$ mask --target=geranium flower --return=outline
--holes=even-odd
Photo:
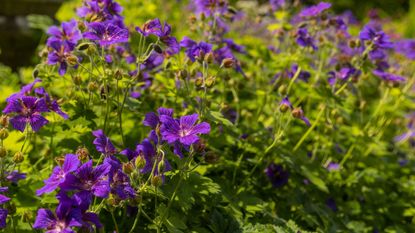
[[[88,26],[88,31],[83,34],[84,38],[91,40],[96,41],[103,47],[111,45],[111,44],[122,43],[128,42],[129,34],[128,30],[124,28],[118,26],[113,22],[109,21],[107,22],[97,22],[89,23]]]
[[[208,123],[204,122],[194,125],[198,119],[198,114],[191,114],[193,115],[183,116],[178,120],[174,119],[170,116],[166,115],[160,115],[161,126],[160,130],[163,140],[165,140],[170,144],[177,142],[179,142],[185,146],[189,146],[197,142],[199,139],[198,134],[208,134],[210,131],[210,126]]]
[[[194,41],[187,37],[184,37],[180,44],[181,47],[186,48],[185,52],[188,58],[193,62],[198,58],[198,57],[203,59],[204,55],[212,51],[212,45],[208,43],[204,42],[200,42],[198,43]]]
[[[23,96],[19,98],[11,99],[8,103],[6,107],[2,112],[8,114],[12,113],[16,113],[16,116],[13,116],[10,120],[10,122],[14,128],[22,132],[25,130],[27,123],[32,127],[33,131],[37,132],[42,126],[48,123],[48,120],[44,118],[41,114],[43,112],[49,112],[49,110],[44,99],[30,96]]]
[[[97,151],[98,151],[107,156],[109,156],[114,154],[118,151],[116,149],[109,138],[104,134],[103,130],[100,129],[100,130],[93,131],[92,134],[96,137],[93,142],[93,143],[96,147]]]
[[[320,2],[319,4],[312,6],[306,8],[302,10],[299,14],[300,17],[314,17],[319,15],[323,12],[331,7],[331,3],[324,2]]]
[[[282,187],[283,186],[288,183],[288,180],[290,175],[288,171],[284,170],[285,169],[281,166],[283,165],[278,165],[274,163],[272,163],[265,169],[265,173],[268,178],[273,186],[273,187],[278,188]]]
[[[45,186],[35,192],[38,196],[43,194],[44,193],[49,193],[54,191],[61,184],[66,181],[66,176],[72,172],[73,172],[79,167],[80,163],[79,159],[78,159],[77,155],[71,154],[66,154],[64,162],[62,166],[63,167],[57,166],[53,169],[51,176],[48,179],[44,181],[45,185]]]
[[[73,50],[78,41],[82,39],[82,35],[80,31],[77,26],[77,22],[73,19],[71,21],[62,23],[60,28],[56,26],[51,26],[48,30],[47,32],[50,36],[47,41],[47,45],[50,46],[54,42],[62,43],[63,45],[68,47],[72,50]]]

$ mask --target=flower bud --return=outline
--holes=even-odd
[[[209,88],[213,86],[215,82],[215,77],[214,76],[210,76],[206,81],[205,83],[207,88],[208,87]]]
[[[203,62],[205,57],[205,52],[203,50],[199,50],[199,53],[196,57],[196,58],[199,62]]]
[[[204,160],[209,164],[214,164],[218,162],[219,160],[219,156],[215,153],[211,151],[207,152],[204,156]]]
[[[214,53],[210,52],[206,54],[204,58],[206,63],[211,64],[213,62],[214,58],[213,54]]]
[[[76,48],[80,51],[83,51],[88,49],[90,47],[90,43],[82,43]]]
[[[302,109],[300,108],[296,108],[292,110],[292,116],[296,118],[300,119],[304,117],[304,113]]]
[[[89,152],[87,148],[85,147],[80,147],[76,150],[76,154],[80,160],[85,160],[89,158]]]
[[[139,156],[135,159],[134,163],[136,168],[140,169],[144,168],[146,164],[146,160],[141,156]]]
[[[201,87],[203,84],[203,78],[199,77],[195,80],[195,84],[197,87]]]
[[[14,203],[10,202],[8,202],[6,206],[7,211],[8,209],[8,214],[10,215],[14,215],[16,212],[16,205]]]
[[[33,220],[33,216],[32,211],[29,210],[25,210],[22,214],[22,221],[25,222],[32,222]]]
[[[0,139],[2,140],[6,139],[9,135],[9,133],[7,129],[5,128],[1,128],[0,131]]]
[[[221,66],[222,67],[228,68],[232,68],[235,64],[235,60],[232,58],[226,58],[224,59],[223,60]]]
[[[190,24],[194,24],[197,20],[197,19],[195,15],[191,15],[191,17],[190,15],[188,19]]]
[[[8,127],[9,123],[9,117],[6,115],[2,115],[0,118],[0,125],[6,128]]]
[[[187,70],[182,70],[178,71],[178,77],[182,79],[186,79],[188,77],[188,73]]]
[[[62,166],[63,165],[65,160],[65,156],[60,156],[56,158],[55,159],[56,163],[60,166]]]
[[[116,80],[121,80],[123,77],[122,71],[118,69],[115,71],[115,72],[114,76]]]
[[[156,187],[158,187],[162,185],[163,181],[161,176],[157,175],[155,176],[153,176],[151,180],[151,184]]]
[[[72,55],[68,55],[67,59],[66,59],[68,64],[72,66],[74,66],[78,64],[78,58],[74,55],[70,54]]]
[[[39,74],[39,70],[38,69],[34,69],[33,74],[32,72],[32,77],[35,78],[37,78]]]
[[[287,112],[290,108],[291,107],[287,104],[281,104],[279,110],[283,113]]]
[[[162,48],[157,44],[154,44],[153,47],[154,51],[160,54],[164,53],[163,52]]]
[[[134,165],[130,162],[126,163],[123,163],[122,168],[122,170],[125,172],[123,173],[130,174],[134,171]]]
[[[93,81],[89,83],[87,87],[90,92],[93,92],[97,90],[98,88],[98,84],[94,81]]]
[[[2,158],[6,157],[8,153],[5,147],[3,146],[1,146],[0,149],[0,158]]]
[[[74,76],[73,77],[73,83],[78,86],[82,84],[82,78],[78,75]]]
[[[286,95],[287,93],[287,86],[286,85],[282,85],[278,88],[278,92],[282,95]]]
[[[16,152],[13,157],[12,159],[14,163],[18,164],[24,161],[24,157],[23,153],[19,151],[20,152]]]

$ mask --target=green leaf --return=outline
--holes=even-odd
[[[324,181],[315,175],[305,167],[303,165],[301,168],[302,172],[310,181],[312,183],[317,186],[320,190],[325,192],[328,193],[329,191]]]

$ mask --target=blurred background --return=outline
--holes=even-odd
[[[81,4],[81,0],[0,0],[0,62],[10,67],[15,71],[20,67],[36,64],[37,60],[37,48],[40,43],[45,40],[45,32],[50,25],[56,24],[60,21],[69,19],[75,16],[74,9]],[[329,0],[333,5],[333,11],[340,13],[350,9],[359,20],[365,21],[370,12],[376,12],[380,17],[389,19],[395,22],[399,32],[408,37],[414,37],[415,33],[415,0]],[[189,1],[159,0],[148,0],[144,1],[136,0],[118,0],[125,9],[124,13],[127,17],[126,22],[131,22],[135,18],[140,18],[140,23],[144,17],[150,18],[158,16],[158,13],[168,12],[174,15],[180,19],[180,11],[170,11],[169,7],[178,7],[173,5],[184,6]],[[230,0],[234,4],[239,4],[242,2],[254,1],[258,4],[266,4],[269,0]],[[301,3],[305,5],[310,5],[321,1],[313,0],[302,0]],[[162,10],[159,6],[163,6]]]

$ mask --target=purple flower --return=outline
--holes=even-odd
[[[44,193],[49,193],[54,191],[58,186],[64,182],[65,182],[67,175],[74,171],[79,167],[80,163],[79,159],[78,159],[77,155],[71,154],[66,154],[64,162],[62,166],[63,167],[57,166],[53,169],[51,176],[48,179],[44,181],[45,185],[45,186],[35,192],[39,196],[43,194]]]
[[[20,91],[9,96],[6,100],[8,102],[9,102],[13,99],[19,98],[23,96],[29,95],[32,91],[34,86],[38,83],[42,81],[40,80],[42,79],[36,78],[33,82],[25,85],[20,89]]]
[[[76,170],[74,174],[67,174],[65,181],[61,185],[61,190],[74,190],[87,191],[98,197],[104,198],[108,197],[110,190],[109,180],[107,176],[111,169],[111,165],[107,163],[104,163],[93,168],[92,163],[92,159],[82,165]]]
[[[334,212],[335,212],[339,209],[337,209],[337,205],[334,199],[332,198],[328,198],[326,201],[326,206],[332,210]]]
[[[199,15],[203,14],[206,16],[212,16],[216,14],[224,14],[227,10],[227,4],[226,0],[195,0],[193,1],[193,5],[195,8],[195,13]]]
[[[208,43],[204,42],[202,42],[198,43],[194,41],[187,37],[184,37],[182,41],[180,42],[180,46],[186,48],[185,52],[188,58],[193,62],[197,59],[195,58],[204,58],[205,54],[206,54],[212,51],[212,45]]]
[[[331,7],[331,3],[324,2],[320,2],[319,4],[312,6],[306,8],[302,10],[299,14],[300,17],[314,17],[319,15],[323,12]]]
[[[6,226],[6,221],[8,213],[8,211],[9,210],[5,209],[0,208],[0,228],[5,228]]]
[[[411,40],[407,39],[409,40],[403,40],[396,43],[395,42],[395,47],[396,51],[404,55],[408,58],[412,60],[415,60],[415,40]]]
[[[56,209],[56,215],[48,209],[39,209],[37,215],[33,228],[38,229],[45,229],[47,233],[76,233],[71,227],[82,227],[82,217],[81,213],[79,209],[73,209],[70,203],[61,202]]]
[[[22,132],[25,130],[27,123],[32,127],[33,131],[37,132],[42,126],[48,123],[48,120],[43,117],[40,113],[45,112],[49,112],[49,110],[44,99],[34,97],[30,96],[22,96],[21,98],[11,99],[6,107],[2,112],[8,114],[12,113],[16,113],[17,115],[11,118],[10,122],[14,128]]]
[[[336,171],[340,170],[340,164],[332,162],[330,162],[327,167],[327,170],[330,171]]]
[[[293,109],[292,112],[293,117],[300,119],[308,126],[311,126],[309,119],[306,117],[305,116],[303,111],[301,107],[300,107]]]
[[[226,46],[232,50],[233,51],[240,53],[246,53],[246,50],[244,46],[236,44],[232,39],[224,39],[222,40],[226,45]]]
[[[407,80],[404,77],[390,73],[385,72],[381,70],[376,69],[372,71],[373,74],[378,77],[386,81],[389,81],[395,83],[405,82]]]
[[[57,41],[51,41],[48,46],[53,50],[49,52],[47,60],[48,64],[51,65],[59,64],[59,68],[58,73],[62,76],[66,73],[68,65],[68,58],[70,57],[74,57],[71,53],[71,49],[63,44]]]
[[[152,52],[144,62],[140,65],[140,69],[149,71],[154,69],[158,67],[162,64],[163,64],[164,58],[162,55],[156,52]]]
[[[19,180],[26,179],[26,173],[20,173],[19,171],[15,170],[11,172],[6,172],[5,171],[6,179],[12,183],[17,184]]]
[[[269,2],[273,11],[276,11],[285,7],[286,3],[285,0],[269,0]]]
[[[97,130],[92,132],[92,134],[96,137],[93,142],[93,143],[96,147],[96,150],[107,156],[113,155],[113,154],[117,153],[117,150],[116,149],[109,138],[104,134],[103,130]]]
[[[84,6],[77,9],[77,14],[82,18],[86,18],[88,21],[91,20],[103,21],[116,19],[121,17],[120,15],[123,9],[118,3],[113,1],[114,0],[90,0],[88,1],[84,1]]]
[[[166,115],[161,115],[160,120],[162,124],[160,130],[163,140],[165,140],[170,144],[177,142],[179,142],[185,146],[189,146],[197,142],[199,139],[198,134],[208,134],[210,131],[210,126],[208,123],[204,122],[194,125],[198,119],[198,114],[191,114],[193,115],[183,116],[178,120],[174,119],[170,116]]]
[[[338,79],[340,82],[344,82],[346,81],[350,78],[359,76],[361,73],[360,71],[352,67],[342,67],[339,72],[333,71],[331,71],[327,74],[329,74],[329,78],[328,81],[330,85],[334,85]]]
[[[118,26],[111,21],[107,21],[109,22],[95,22],[88,24],[88,27],[89,31],[88,31],[83,34],[84,38],[89,39],[94,41],[98,41],[100,45],[104,47],[112,44],[128,42],[129,34],[128,30],[124,28],[122,28]]]
[[[314,40],[310,34],[309,34],[307,29],[305,28],[299,28],[296,35],[296,40],[297,44],[298,44],[303,47],[311,47],[315,50],[317,50],[317,46],[315,44]]]
[[[68,119],[68,115],[64,112],[61,109],[57,101],[58,100],[52,100],[50,96],[43,87],[39,87],[41,88],[36,88],[35,91],[36,95],[42,98],[44,98],[47,105],[49,109],[50,110],[58,114],[65,119]]]
[[[165,108],[161,107],[157,110],[158,116],[156,113],[152,112],[150,112],[145,115],[145,119],[143,120],[143,124],[152,128],[153,129],[155,129],[160,123],[160,116],[165,115],[172,117],[173,115],[173,109]]]
[[[273,187],[278,188],[282,187],[288,183],[288,180],[290,175],[288,171],[284,170],[285,169],[281,166],[283,165],[278,165],[274,163],[272,163],[265,169],[265,173],[270,181],[272,183]]]
[[[293,107],[291,103],[288,98],[289,97],[286,97],[282,99],[279,105],[279,107],[282,113],[283,112],[284,112],[290,109],[291,111],[293,108]]]
[[[301,70],[297,78],[299,80],[301,80],[305,82],[309,82],[308,81],[311,76],[310,72]],[[298,70],[298,66],[297,64],[293,64],[291,67],[291,69],[287,72],[288,76],[290,79],[294,78],[294,77]]]
[[[382,31],[383,30],[378,30],[370,25],[371,24],[366,24],[368,25],[365,25],[361,32],[360,31],[359,38],[363,41],[370,41],[374,43],[375,48],[388,49],[393,48],[393,44],[390,40],[389,36]]]
[[[48,30],[47,32],[50,36],[47,42],[47,46],[51,46],[51,43],[56,42],[60,43],[66,46],[72,50],[73,50],[78,41],[82,39],[82,35],[77,26],[77,23],[74,19],[68,22],[63,22],[61,26],[62,29],[56,26],[51,26]]]
[[[166,53],[169,55],[173,55],[178,53],[180,49],[179,43],[178,43],[176,38],[172,36],[171,35],[171,26],[165,22],[163,26],[159,19],[154,19],[145,23],[142,28],[136,26],[136,30],[141,34],[146,37],[150,35],[151,34],[156,36],[160,38],[160,41],[166,45],[167,47]]]

